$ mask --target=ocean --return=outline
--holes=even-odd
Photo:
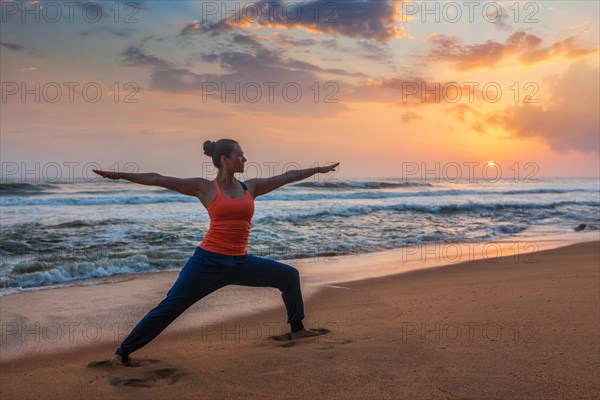
[[[478,180],[458,182],[439,180],[408,181],[390,178],[350,178],[317,182],[310,179],[290,184],[256,199],[248,250],[252,254],[282,261],[382,251],[422,243],[489,242],[514,236],[521,237],[568,233],[581,224],[600,226],[600,181],[596,178],[540,178],[527,182]],[[160,188],[104,179],[96,181],[40,182],[0,181],[0,295],[65,286],[91,278],[181,269],[201,241],[209,226],[208,214],[198,199]]]

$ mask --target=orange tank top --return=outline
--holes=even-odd
[[[216,253],[233,256],[239,256],[247,253],[247,246],[251,225],[251,220],[254,213],[254,199],[244,184],[240,182],[244,189],[244,197],[235,199],[227,197],[222,193],[215,178],[213,182],[216,188],[217,194],[207,208],[210,219],[210,224],[209,229],[199,247],[205,250]]]

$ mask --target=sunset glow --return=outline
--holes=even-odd
[[[97,163],[105,169],[114,164],[134,163],[141,170],[196,177],[209,160],[202,155],[201,142],[226,137],[240,141],[252,163],[296,163],[301,166],[341,161],[338,177],[395,177],[406,162],[426,163],[470,162],[487,163],[486,154],[494,153],[494,166],[535,163],[541,176],[599,176],[598,121],[598,2],[578,1],[530,2],[500,2],[501,18],[481,14],[481,6],[469,22],[467,8],[459,19],[445,1],[440,3],[438,15],[424,14],[419,2],[315,2],[287,4],[287,17],[277,10],[257,18],[256,10],[264,1],[232,3],[230,11],[220,9],[220,2],[141,2],[128,9],[125,3],[97,3],[103,18],[93,23],[81,16],[82,7],[76,7],[71,21],[50,22],[51,5],[38,9],[39,17],[22,13],[23,7],[43,7],[43,2],[3,2],[1,59],[2,75],[2,161],[19,165],[20,175],[36,163]],[[304,17],[293,19],[291,13],[303,4]]]

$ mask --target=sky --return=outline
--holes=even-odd
[[[494,176],[523,180],[528,177],[598,177],[600,172],[599,83],[599,1],[390,1],[386,0],[232,1],[0,1],[1,156],[2,178],[36,179],[93,175],[90,168],[155,173],[180,177],[209,176],[215,172],[210,159],[202,151],[203,141],[230,138],[239,142],[248,161],[243,178],[264,177],[294,169],[340,162],[334,178],[355,177],[407,178],[489,176],[490,161],[494,161]]]

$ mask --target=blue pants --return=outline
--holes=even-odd
[[[188,308],[199,300],[211,293],[229,284],[257,287],[272,287],[280,290],[286,309],[289,323],[293,332],[303,329],[304,310],[298,270],[293,267],[270,259],[258,257],[248,254],[240,256],[229,256],[211,252],[197,246],[194,254],[186,263],[173,286],[168,292],[165,298],[142,319],[120,345],[116,353],[127,359],[128,355],[142,347],[154,339],[172,322]]]

